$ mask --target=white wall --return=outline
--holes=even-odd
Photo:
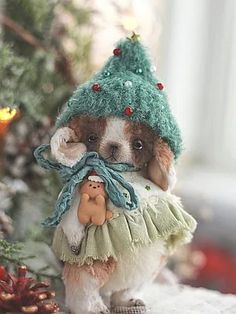
[[[236,171],[236,63],[235,59],[236,51],[236,0],[158,0],[164,8],[162,15],[162,31],[160,39],[160,58],[159,62],[161,75],[166,82],[172,107],[182,128],[186,150],[184,156],[199,163],[207,164],[214,168]]]

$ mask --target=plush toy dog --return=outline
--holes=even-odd
[[[59,197],[54,214],[46,221],[47,225],[57,225],[53,242],[53,249],[58,258],[64,262],[63,278],[66,292],[66,304],[72,313],[78,314],[99,313],[109,313],[110,308],[124,307],[126,313],[143,304],[136,296],[143,286],[155,278],[165,263],[169,254],[179,245],[190,241],[192,233],[196,226],[195,220],[184,211],[178,198],[171,194],[175,181],[174,163],[181,150],[181,139],[179,130],[169,108],[163,86],[156,78],[145,50],[139,40],[135,33],[131,38],[121,41],[113,51],[113,55],[98,74],[79,88],[69,100],[65,109],[58,118],[56,131],[51,140],[51,152],[58,163],[44,160],[39,149],[35,155],[44,167],[58,170],[67,181]],[[88,176],[94,170],[104,183],[88,183]],[[101,197],[89,191],[94,186],[101,189],[104,184],[105,191],[100,191]],[[110,304],[106,306],[103,300],[104,295],[110,296]],[[94,219],[89,217],[100,210],[101,216]],[[86,218],[80,214],[81,205],[84,213],[89,214]],[[112,216],[105,214],[107,207],[112,212]]]

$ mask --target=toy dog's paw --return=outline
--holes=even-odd
[[[80,246],[83,239],[85,235],[85,229],[84,225],[80,224],[78,227],[78,224],[73,225],[73,223],[70,224],[72,225],[68,224],[65,226],[63,226],[63,231],[65,234],[67,238],[68,243],[70,247],[73,246]],[[74,219],[77,219],[77,217],[74,217]]]
[[[145,305],[138,305],[138,303],[144,303],[140,300],[134,300],[134,301],[130,301],[135,303],[137,304],[128,305],[124,306],[116,306],[112,308],[111,313],[112,314],[146,314],[147,312]],[[138,301],[139,302],[133,302],[136,301]]]
[[[93,311],[91,311],[91,314],[110,314],[110,310],[108,309],[104,303],[100,302],[96,304],[95,305]]]

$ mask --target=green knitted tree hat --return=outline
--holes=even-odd
[[[78,115],[87,115],[97,117],[105,117],[114,116],[136,122],[141,122],[151,127],[155,133],[168,143],[176,159],[179,155],[182,148],[182,143],[180,131],[169,107],[163,84],[155,77],[155,67],[152,66],[146,50],[139,40],[139,36],[135,34],[130,38],[120,41],[117,46],[113,51],[113,55],[109,58],[103,68],[88,81],[79,87],[73,94],[67,103],[65,109],[59,116],[56,123],[56,127],[61,127],[70,121],[74,117]]]

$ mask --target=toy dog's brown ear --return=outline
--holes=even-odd
[[[166,191],[168,189],[169,185],[169,173],[174,157],[172,152],[169,147],[167,143],[165,142],[160,138],[159,138],[155,140],[155,141],[153,149],[153,157],[148,164],[147,169],[147,174],[149,179],[154,183],[159,186],[162,190]]]
[[[79,143],[80,139],[77,132],[77,136],[75,133],[71,128],[67,127],[63,127],[59,129],[55,132],[55,133],[51,139],[50,146],[51,144],[51,152],[55,159],[64,165],[71,167],[78,161],[80,160],[86,151],[86,147],[83,143]]]

